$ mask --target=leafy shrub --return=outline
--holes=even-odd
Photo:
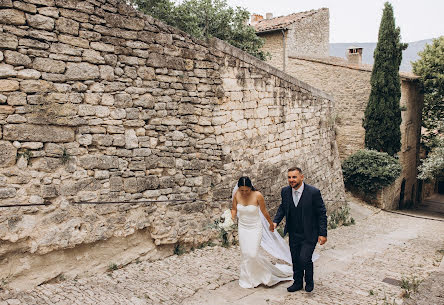
[[[377,191],[394,182],[401,172],[401,166],[398,160],[384,152],[376,152],[378,151],[363,149],[348,157],[343,163],[342,166],[345,186],[350,190],[357,190],[367,195],[375,195]]]
[[[430,180],[438,178],[444,176],[444,141],[440,141],[440,146],[434,148],[428,156],[418,168],[419,172],[418,178],[422,180]]]

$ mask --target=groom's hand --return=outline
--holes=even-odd
[[[318,239],[319,244],[322,245],[326,243],[327,241],[327,237],[323,236],[319,236]]]
[[[277,223],[273,223],[274,229],[276,229],[277,225]]]

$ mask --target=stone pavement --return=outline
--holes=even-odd
[[[282,283],[270,288],[261,286],[254,289],[242,289],[237,284],[240,253],[238,247],[225,248],[218,246],[198,249],[180,256],[175,255],[159,261],[133,263],[121,269],[87,278],[75,279],[66,279],[57,283],[41,285],[28,292],[20,292],[6,291],[0,292],[0,305],[13,304],[190,304],[250,304],[254,305],[315,304],[403,304],[402,291],[399,285],[403,278],[410,281],[414,278],[425,279],[433,272],[438,272],[444,249],[444,222],[401,215],[352,204],[352,213],[356,220],[356,225],[338,228],[329,232],[327,244],[316,249],[322,255],[315,263],[315,289],[311,294],[304,292],[287,293],[285,288],[291,283]]]

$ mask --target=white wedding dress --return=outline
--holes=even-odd
[[[242,256],[241,259],[239,285],[244,288],[254,288],[261,284],[269,286],[277,284],[278,282],[292,280],[293,271],[291,265],[278,264],[274,265],[265,257],[260,252],[261,242],[264,249],[270,252],[264,245],[264,238],[275,239],[278,233],[270,234],[266,232],[263,237],[263,231],[267,227],[261,222],[266,221],[261,212],[258,206],[237,204],[238,218],[238,228],[239,242]],[[289,257],[289,249],[285,249],[285,254],[278,255],[271,253],[275,257],[283,259],[291,264],[291,257]],[[288,247],[284,242],[283,247]],[[279,249],[274,248],[274,252]]]

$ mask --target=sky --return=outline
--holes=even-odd
[[[257,13],[265,16],[266,13],[272,13],[274,17],[325,7],[329,8],[330,18],[330,43],[371,42],[377,42],[379,25],[386,0],[227,0],[228,5],[233,7],[240,6],[245,8],[251,13]],[[401,30],[401,40],[404,42],[411,42],[426,39],[435,38],[444,35],[444,0],[392,0],[388,1],[393,5],[396,26],[399,26]]]

